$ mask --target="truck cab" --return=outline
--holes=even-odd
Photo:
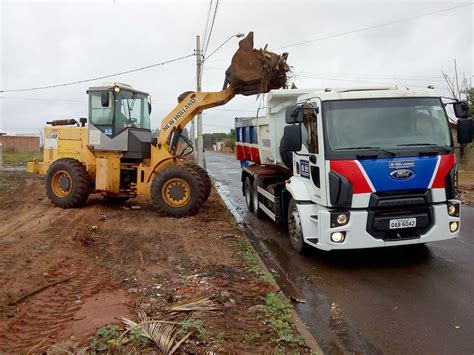
[[[458,237],[460,225],[460,204],[455,195],[456,168],[453,142],[449,128],[445,105],[432,89],[420,90],[399,89],[395,87],[378,87],[374,88],[349,88],[314,90],[279,90],[269,92],[266,117],[260,118],[236,118],[237,158],[243,162],[242,183],[248,206],[259,216],[266,215],[275,221],[287,224],[292,244],[299,252],[309,245],[324,250],[365,248],[424,243]]]

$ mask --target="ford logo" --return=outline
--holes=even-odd
[[[391,172],[390,175],[393,178],[399,180],[405,180],[410,179],[414,177],[414,173],[412,170],[406,169],[399,169]]]

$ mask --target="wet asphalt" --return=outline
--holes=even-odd
[[[269,220],[260,220],[247,210],[241,191],[240,165],[233,155],[210,152],[205,153],[207,168],[225,202],[236,218],[248,232],[254,245],[271,271],[275,274],[280,285],[286,294],[305,301],[305,303],[295,303],[295,309],[325,352],[331,354],[363,353],[368,354],[474,354],[474,209],[465,205],[462,210],[462,227],[459,239],[428,244],[427,246],[382,248],[365,250],[324,252],[315,249],[304,255],[298,255],[291,247],[286,230]]]

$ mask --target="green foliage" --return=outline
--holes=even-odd
[[[115,341],[119,336],[118,331],[120,326],[116,325],[108,325],[101,328],[97,329],[96,333],[92,339],[90,347],[91,353],[93,355],[99,352],[106,352],[109,348],[109,344]]]
[[[144,346],[149,345],[150,341],[149,339],[143,336],[143,331],[142,327],[137,326],[137,327],[131,329],[129,333],[128,333],[130,341],[139,346]]]
[[[235,129],[233,128],[231,130],[230,128],[230,132],[226,135],[230,138],[235,138]]]
[[[265,282],[271,284],[275,282],[272,275],[268,272],[264,270],[260,264],[257,256],[254,251],[251,247],[247,240],[241,237],[237,237],[235,241],[235,245],[240,249],[239,255],[242,256],[248,270],[254,273],[258,276]]]
[[[207,330],[204,326],[204,322],[202,320],[195,318],[190,317],[185,319],[181,322],[181,328],[180,333],[183,337],[184,336],[191,332],[195,334],[196,339],[200,340],[198,341],[203,341],[207,340],[209,336],[209,332]]]
[[[32,152],[28,153],[22,152],[10,152],[4,151],[3,154],[3,162],[4,166],[26,166],[26,163],[33,160],[34,159],[41,160],[43,159],[43,155],[42,151],[38,152]]]
[[[278,342],[283,342],[292,345],[303,345],[304,343],[302,337],[298,335],[291,317],[292,307],[288,300],[282,295],[275,293],[268,293],[265,299],[265,313],[269,319],[266,323],[270,325],[272,329],[276,332],[278,338],[274,340]]]
[[[258,342],[261,337],[261,336],[258,332],[252,331],[248,332],[247,331],[244,335],[243,333],[242,340],[243,342],[249,344],[253,344],[251,345],[258,343]]]

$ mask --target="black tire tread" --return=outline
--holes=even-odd
[[[155,175],[151,185],[151,196],[153,203],[153,205],[161,215],[175,217],[181,217],[190,216],[196,213],[205,201],[205,185],[200,175],[192,168],[186,165],[180,164],[167,168]],[[179,177],[185,179],[191,187],[191,199],[186,206],[177,208],[168,205],[162,200],[161,191],[163,186],[167,180],[175,177]]]
[[[75,208],[83,206],[87,200],[91,192],[91,188],[93,182],[84,165],[78,160],[71,158],[62,158],[53,162],[49,168],[46,175],[46,188],[48,197],[54,205],[63,208]],[[56,196],[52,190],[51,181],[53,174],[58,170],[64,170],[69,173],[73,181],[74,187],[71,195],[65,198],[60,198]]]
[[[212,186],[212,182],[206,170],[197,164],[193,162],[187,162],[184,164],[195,170],[200,176],[205,186],[205,194],[204,203],[208,198],[210,194]]]

